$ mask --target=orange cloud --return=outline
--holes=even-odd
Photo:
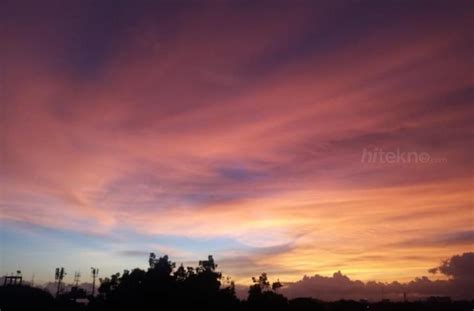
[[[250,252],[229,249],[227,253],[252,258],[255,272],[231,264],[229,257],[222,253],[230,273],[242,280],[264,268],[292,281],[307,273],[330,274],[342,266],[347,274],[363,279],[406,280],[446,255],[472,249],[472,240],[462,234],[472,229],[471,174],[471,135],[469,97],[473,91],[470,55],[465,47],[467,22],[463,15],[458,18],[435,11],[405,22],[398,20],[393,28],[370,31],[363,27],[355,34],[326,19],[324,8],[318,13],[303,6],[256,11],[247,15],[226,3],[221,6],[179,11],[173,20],[160,23],[145,15],[109,44],[114,50],[101,60],[94,75],[83,77],[61,67],[61,50],[53,47],[70,44],[64,37],[57,38],[48,25],[35,30],[44,35],[44,45],[58,57],[48,57],[35,40],[27,41],[29,29],[15,29],[1,38],[9,47],[6,73],[9,78],[3,102],[2,139],[2,218],[59,229],[113,236],[118,229],[126,228],[143,235],[173,235],[202,239],[224,237],[250,248]],[[415,151],[446,160],[439,163],[361,163],[363,149]],[[323,34],[334,26],[340,35],[329,39]],[[268,248],[281,249],[268,255]],[[336,7],[336,11],[343,15],[344,8]]]

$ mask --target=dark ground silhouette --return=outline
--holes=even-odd
[[[299,298],[289,299],[278,292],[282,285],[279,281],[271,283],[265,273],[252,279],[254,284],[249,287],[247,300],[240,300],[236,297],[234,284],[219,272],[212,256],[206,260],[200,261],[197,267],[176,266],[167,256],[157,258],[152,252],[149,257],[149,268],[145,270],[140,269],[126,270],[121,274],[117,273],[101,280],[97,296],[88,295],[83,289],[75,287],[64,293],[59,294],[56,298],[46,291],[26,285],[0,286],[0,311],[31,310],[70,310],[74,311],[149,310],[267,310],[375,310],[474,310],[474,301],[453,301],[446,297],[436,297],[414,302],[391,302],[387,300],[376,302],[345,300],[326,302],[311,298]]]

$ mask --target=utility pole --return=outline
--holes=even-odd
[[[96,277],[97,277],[99,273],[99,269],[97,268],[91,267],[91,272],[93,280],[92,287],[92,296],[96,295],[95,294],[95,285]]]
[[[60,290],[61,283],[63,279],[66,274],[66,273],[63,267],[59,268],[56,268],[55,277],[56,282],[57,280],[57,288],[56,297],[58,297]]]
[[[81,274],[80,276],[80,272],[75,272],[74,277],[74,283],[75,287],[78,287],[79,282]]]

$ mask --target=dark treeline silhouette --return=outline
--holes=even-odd
[[[217,271],[217,265],[211,255],[207,260],[200,261],[197,267],[184,267],[182,264],[178,266],[166,256],[157,258],[152,252],[149,257],[149,268],[145,270],[140,269],[126,270],[121,274],[117,273],[109,277],[101,279],[97,295],[87,294],[85,290],[74,286],[70,291],[59,294],[55,299],[49,292],[26,285],[9,285],[0,287],[0,307],[1,311],[38,310],[103,311],[122,310],[228,310],[289,310],[383,310],[473,310],[474,301],[453,301],[445,297],[436,297],[414,302],[391,302],[387,300],[376,302],[345,300],[326,302],[311,298],[301,298],[289,299],[278,292],[282,285],[279,281],[271,283],[265,273],[251,279],[254,283],[249,287],[247,300],[239,300],[236,295],[234,283]]]

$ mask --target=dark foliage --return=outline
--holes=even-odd
[[[131,271],[126,270],[121,274],[117,273],[109,277],[100,280],[99,294],[95,297],[87,296],[85,291],[75,287],[70,291],[55,298],[47,292],[37,288],[13,285],[0,287],[0,311],[48,310],[95,311],[130,310],[138,311],[145,310],[243,310],[305,311],[332,310],[434,310],[473,310],[474,301],[464,301],[454,302],[447,298],[434,297],[423,301],[411,302],[396,302],[384,301],[373,303],[362,301],[341,300],[334,302],[325,302],[310,298],[298,298],[290,300],[277,292],[282,285],[279,281],[270,284],[267,274],[263,273],[258,277],[252,278],[253,283],[249,288],[249,294],[247,300],[241,301],[236,297],[234,284],[228,279],[224,279],[221,273],[216,270],[217,265],[211,255],[207,260],[201,261],[197,267],[176,266],[167,256],[157,258],[152,252],[149,257],[149,267],[146,271],[137,268]]]
[[[210,310],[224,309],[229,310],[238,310],[239,302],[235,295],[233,284],[225,287],[221,285],[222,274],[216,271],[217,266],[211,255],[206,261],[200,261],[198,268],[186,267],[182,265],[178,267],[165,256],[158,258],[152,252],[149,258],[149,267],[147,271],[136,269],[130,272],[125,270],[122,275],[116,274],[101,280],[98,296],[92,300],[89,306],[90,310],[139,310],[165,308],[191,309],[197,306]]]

